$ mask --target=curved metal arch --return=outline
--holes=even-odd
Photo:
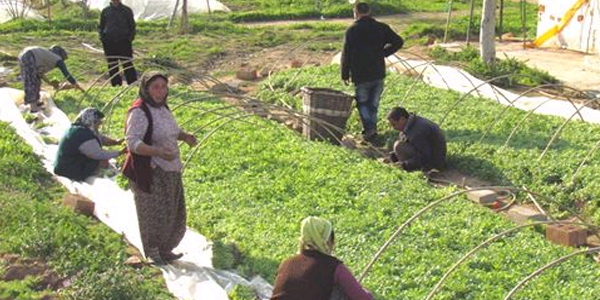
[[[571,183],[574,183],[576,176],[581,169],[582,169],[585,164],[585,163],[591,156],[600,146],[600,139],[588,152],[584,158],[581,162],[578,167],[574,172],[571,179]]]
[[[409,225],[420,216],[430,209],[447,200],[452,199],[460,195],[473,191],[490,189],[488,190],[505,190],[525,192],[548,200],[551,198],[529,190],[522,188],[510,186],[485,186],[483,187],[472,187],[467,190],[458,191],[432,202],[418,211],[414,214],[396,230],[384,244],[376,253],[371,260],[358,277],[358,282],[362,281],[377,260],[391,244],[402,232]],[[569,209],[565,209],[583,223],[587,223],[580,216]],[[593,227],[595,233],[598,233],[597,227]]]
[[[468,92],[462,95],[461,96],[458,100],[454,102],[450,108],[446,113],[442,119],[439,124],[439,126],[443,126],[442,125],[451,111],[453,111],[459,103],[465,99],[469,95],[475,91],[478,91],[479,88],[496,80],[506,78],[513,76],[515,76],[515,74],[506,74],[504,75],[498,76],[484,81],[472,89]]]
[[[566,125],[575,115],[579,113],[580,110],[584,108],[590,103],[600,101],[597,99],[592,99],[587,101],[582,105],[566,120],[561,125],[556,131],[549,142],[548,143],[538,159],[539,162],[547,152],[554,141],[559,135],[562,131]]]
[[[551,100],[555,99],[559,96],[553,94],[553,97],[546,100],[539,104],[534,108],[528,111],[526,115],[517,123],[509,135],[503,146],[503,147],[507,147],[510,140],[520,125],[531,115],[540,107]],[[582,92],[581,90],[565,85],[557,85],[560,87],[572,89],[576,91]],[[569,97],[569,103],[570,101],[573,106],[575,106],[574,102],[572,102]]]
[[[550,87],[556,87],[562,85],[554,84],[546,84],[530,88],[523,92],[518,95],[518,97],[511,101],[506,99],[510,105],[505,106],[500,114],[496,118],[487,128],[485,132],[484,132],[478,142],[481,143],[485,137],[491,130],[500,120],[504,114],[509,108],[514,107],[514,103],[516,102],[528,94],[543,88]],[[573,105],[575,104],[568,97],[568,101]],[[536,106],[536,109],[541,107],[541,103],[540,105]],[[545,101],[542,103],[546,103],[549,101]]]
[[[472,249],[464,255],[450,267],[429,293],[425,300],[431,300],[435,294],[439,291],[442,285],[451,274],[471,256],[476,252],[492,243],[493,242],[503,237],[527,227],[537,226],[537,225],[560,224],[578,225],[583,226],[590,228],[598,229],[598,227],[587,223],[564,221],[540,221],[538,222],[528,223],[511,228],[495,235],[489,238]]]
[[[526,283],[532,279],[555,265],[559,264],[575,256],[582,254],[586,254],[600,251],[600,247],[596,247],[588,249],[579,251],[563,256],[540,268],[535,271],[521,281],[515,286],[513,288],[502,300],[509,300],[516,292],[522,286]]]
[[[214,128],[204,136],[192,150],[188,155],[185,162],[182,167],[181,171],[182,175],[185,171],[189,162],[191,161],[191,159],[196,153],[202,144],[217,131],[227,124],[236,120],[253,116],[253,114],[247,114],[232,118],[231,118],[226,121],[222,123],[218,126]],[[191,132],[194,134],[203,129],[205,127],[202,127]],[[220,118],[216,120],[220,120],[222,118]]]

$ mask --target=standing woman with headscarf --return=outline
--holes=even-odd
[[[21,73],[21,77],[24,85],[25,95],[25,104],[30,106],[30,112],[38,112],[42,103],[38,100],[40,99],[41,79],[57,88],[59,84],[50,82],[45,75],[49,71],[56,67],[58,67],[69,82],[76,88],[84,92],[84,89],[79,85],[75,79],[69,72],[64,62],[68,57],[67,53],[61,46],[54,45],[47,49],[37,46],[28,47],[21,51],[18,57]]]
[[[115,140],[101,134],[98,131],[105,114],[94,108],[84,108],[80,113],[60,141],[57,153],[57,157],[54,163],[54,173],[76,181],[82,181],[93,174],[100,168],[107,167],[109,159],[114,158],[125,152],[122,151],[107,151],[102,149],[102,145],[117,145],[122,143],[122,141]]]
[[[299,254],[287,259],[279,266],[271,300],[330,300],[335,287],[351,300],[372,300],[373,298],[369,292],[362,288],[350,271],[341,261],[331,255],[334,247],[334,232],[330,222],[322,218],[310,216],[301,221],[301,235],[299,241]]]
[[[129,150],[123,172],[128,178],[135,200],[140,232],[145,255],[154,264],[161,265],[180,258],[183,254],[176,254],[172,252],[182,239],[186,230],[186,212],[181,174],[182,166],[178,146],[178,141],[183,140],[190,146],[195,146],[197,142],[196,137],[183,131],[178,125],[167,105],[168,89],[168,79],[165,75],[158,72],[146,72],[140,80],[139,97],[132,105],[129,110],[126,122],[126,141]]]

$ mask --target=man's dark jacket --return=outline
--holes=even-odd
[[[420,169],[427,171],[433,169],[444,170],[446,163],[446,154],[447,148],[444,134],[437,124],[425,118],[410,113],[404,132],[408,139],[408,143],[416,149],[417,156],[406,162],[403,168],[410,171]]]
[[[385,76],[385,58],[399,50],[403,45],[403,39],[392,30],[389,26],[374,19],[368,16],[363,16],[352,24],[347,30],[345,36],[344,48],[342,53],[341,64],[342,80],[349,80],[351,76],[353,84],[355,84],[383,79]]]
[[[121,3],[115,6],[111,4],[102,10],[100,19],[99,30],[100,37],[103,42],[110,41],[116,42],[117,41],[133,41],[136,31],[136,25],[134,19],[132,10]]]

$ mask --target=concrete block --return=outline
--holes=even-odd
[[[586,244],[587,234],[587,230],[578,226],[565,224],[554,224],[546,227],[546,238],[554,243],[566,246],[570,246],[575,247],[580,246]]]
[[[472,201],[476,203],[483,204],[489,204],[494,202],[498,198],[498,194],[494,191],[492,190],[475,190],[467,193],[468,198]]]
[[[291,68],[301,68],[303,66],[303,62],[299,60],[292,60],[290,63]]]
[[[542,214],[538,211],[527,207],[515,205],[514,204],[507,212],[508,217],[513,221],[518,224],[524,224],[531,221],[533,222],[538,221],[546,221],[548,220],[546,216]]]
[[[258,77],[257,71],[253,69],[239,69],[236,74],[236,78],[243,80],[251,81],[252,80],[256,80]]]
[[[95,207],[95,203],[88,199],[80,195],[74,194],[68,194],[63,200],[64,204],[68,207],[72,209],[76,212],[88,216],[93,216],[94,209]]]

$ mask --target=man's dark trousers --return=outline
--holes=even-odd
[[[110,77],[112,86],[120,86],[122,83],[122,79],[119,73],[119,62],[121,62],[125,78],[128,84],[134,83],[137,79],[137,73],[132,63],[132,43],[128,40],[111,40],[107,39],[103,44],[104,52],[107,59]]]

